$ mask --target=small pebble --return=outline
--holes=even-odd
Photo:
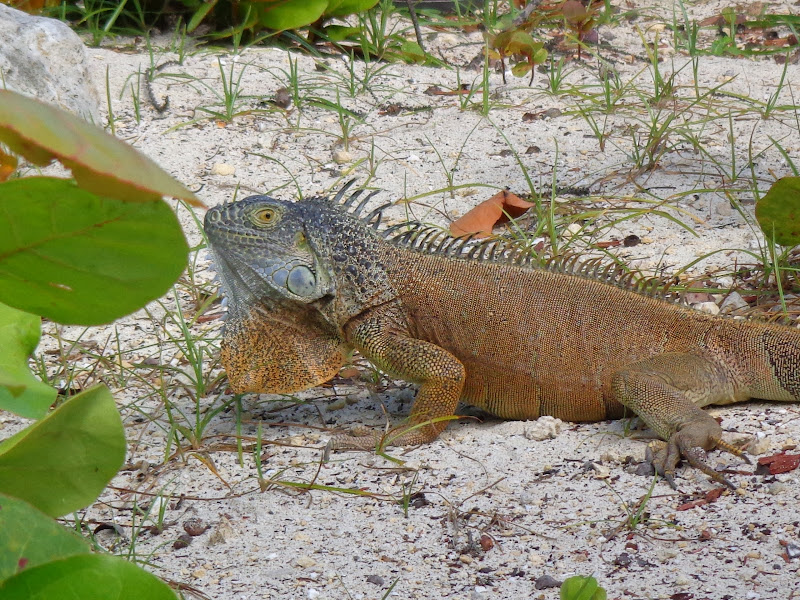
[[[525,437],[532,441],[542,441],[556,438],[560,432],[564,422],[559,419],[549,416],[544,416],[526,425],[524,432]]]
[[[196,518],[190,518],[184,521],[183,527],[185,532],[189,535],[194,537],[200,535],[206,531],[210,527],[204,523],[202,519]]]
[[[559,580],[547,574],[540,577],[535,580],[534,585],[535,589],[539,590],[555,588],[562,586],[562,581]]]
[[[312,567],[316,565],[316,561],[311,558],[307,556],[299,556],[295,561],[296,565],[302,568],[308,568]]]
[[[352,161],[352,155],[348,151],[344,150],[335,150],[332,156],[335,163],[340,165],[348,163]]]
[[[224,163],[215,163],[211,169],[211,175],[229,176],[235,174],[236,170],[234,166]]]

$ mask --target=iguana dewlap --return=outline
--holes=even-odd
[[[793,402],[800,398],[800,331],[785,326],[710,316],[616,282],[594,263],[576,267],[574,261],[551,261],[546,268],[530,266],[530,252],[506,242],[470,244],[417,224],[402,232],[377,230],[382,207],[361,218],[364,202],[352,210],[353,197],[342,204],[343,189],[334,199],[315,197],[292,203],[257,195],[207,211],[205,229],[231,304],[231,320],[223,338],[222,357],[234,392],[297,392],[330,379],[354,348],[388,374],[420,385],[408,422],[391,441],[395,444],[410,445],[433,441],[446,426],[460,399],[505,419],[534,419],[546,414],[569,421],[598,421],[635,413],[668,444],[655,463],[669,479],[682,456],[717,479],[724,480],[702,462],[703,451],[722,445],[720,425],[700,408],[710,404],[726,404],[755,398]]]

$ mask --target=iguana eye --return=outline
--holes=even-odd
[[[275,209],[271,208],[262,208],[253,213],[253,218],[256,223],[262,225],[269,225],[274,222],[276,217],[276,213]]]

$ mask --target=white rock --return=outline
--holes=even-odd
[[[0,67],[6,88],[57,106],[78,115],[95,124],[100,124],[99,95],[93,85],[87,65],[88,61],[86,50],[78,35],[65,24],[55,19],[33,16],[0,3]]]
[[[739,293],[734,291],[725,298],[720,307],[723,312],[729,312],[750,307],[748,304]]]
[[[211,174],[214,175],[226,176],[230,176],[234,174],[236,170],[234,166],[224,163],[215,163],[211,169]]]
[[[560,432],[564,422],[559,419],[549,416],[544,416],[527,424],[525,430],[524,436],[528,439],[534,441],[541,441],[549,439],[554,439]]]
[[[713,315],[719,314],[720,310],[719,306],[714,302],[708,301],[706,302],[700,302],[694,306],[697,310]]]
[[[352,157],[351,153],[345,150],[335,150],[332,156],[335,163],[339,165],[348,163],[352,161]]]

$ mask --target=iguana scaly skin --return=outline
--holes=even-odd
[[[553,261],[546,269],[530,266],[530,253],[507,243],[469,245],[417,224],[400,234],[377,230],[382,207],[360,218],[365,201],[352,210],[354,196],[342,204],[343,189],[334,199],[315,197],[292,203],[259,195],[209,210],[204,225],[231,307],[222,347],[222,360],[235,392],[297,392],[332,378],[354,348],[386,373],[420,385],[409,419],[391,443],[407,446],[432,441],[446,426],[460,399],[506,419],[534,419],[546,414],[569,421],[596,421],[636,413],[668,445],[656,459],[656,468],[670,480],[681,456],[719,481],[725,480],[703,463],[704,451],[723,446],[721,427],[701,407],[756,398],[781,401],[800,400],[800,332],[787,326],[711,316],[679,305],[611,279],[595,262],[576,266],[574,261]]]

